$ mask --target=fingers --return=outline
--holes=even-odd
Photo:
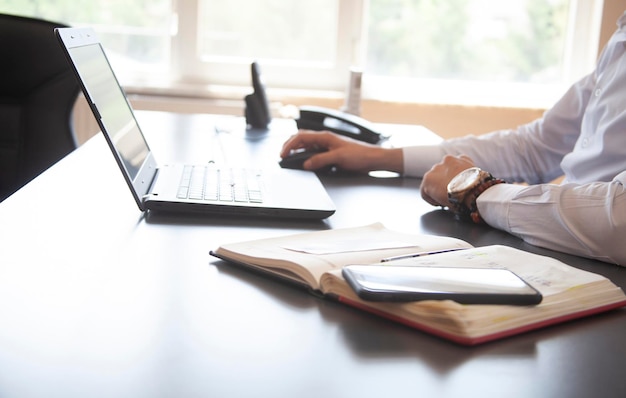
[[[291,137],[283,144],[280,154],[282,158],[289,156],[292,151],[302,149],[325,149],[328,151],[312,155],[302,166],[309,171],[331,166],[339,170],[359,173],[374,170],[386,170],[398,172],[403,172],[403,154],[401,148],[384,148],[326,131],[318,132],[307,130],[300,130],[297,134]]]
[[[306,170],[316,170],[327,166],[331,166],[336,165],[336,155],[332,153],[328,152],[323,152],[312,156],[303,163],[303,168]]]
[[[460,172],[474,166],[473,160],[469,157],[465,155],[445,155],[441,162],[434,165],[428,172],[424,174],[420,190],[421,196],[425,201],[434,206],[450,206],[447,194],[447,186],[451,179]]]
[[[438,188],[439,183],[438,185],[437,181],[443,167],[442,163],[439,163],[432,166],[430,170],[424,174],[422,181],[420,185],[420,193],[422,198],[428,203],[434,206],[438,206],[441,204],[440,201],[435,198],[433,194],[433,190]]]
[[[302,130],[290,137],[283,145],[280,154],[281,157],[285,157],[289,155],[292,150],[304,148],[329,148],[332,138],[329,133],[323,132],[315,132],[307,130]]]
[[[426,202],[433,206],[440,206],[441,204],[430,196],[430,195],[424,187],[423,185],[420,190],[421,196]]]

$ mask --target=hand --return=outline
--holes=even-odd
[[[304,148],[325,148],[329,150],[311,157],[302,165],[307,170],[314,170],[329,166],[334,166],[344,171],[366,172],[374,170],[385,170],[399,172],[403,172],[403,159],[401,149],[389,149],[366,143],[332,133],[327,131],[317,132],[306,130],[301,130],[295,135],[291,137],[284,143],[280,156],[284,158],[293,150]]]
[[[469,157],[464,155],[458,156],[446,155],[440,163],[434,165],[424,176],[421,185],[421,195],[423,199],[434,206],[439,206],[450,207],[450,203],[448,199],[447,188],[450,181],[458,174],[462,171],[475,166],[474,162]]]

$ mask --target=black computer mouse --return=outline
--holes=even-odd
[[[294,151],[289,155],[279,161],[279,165],[283,168],[296,169],[303,169],[303,164],[307,159],[316,154],[328,151],[324,148],[312,148],[310,149],[303,149]]]

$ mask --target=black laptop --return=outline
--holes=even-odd
[[[113,71],[97,36],[92,28],[59,28],[56,33],[81,85],[84,94],[140,209],[154,211],[187,212],[222,215],[263,216],[283,218],[302,218],[323,219],[333,214],[336,208],[316,175],[308,171],[282,169],[278,167],[265,170],[235,167],[212,162],[200,165],[189,164],[163,165],[158,164],[141,130],[128,100]],[[230,145],[228,150],[238,150]]]

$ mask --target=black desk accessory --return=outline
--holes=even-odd
[[[260,68],[256,61],[251,64],[251,71],[252,85],[254,92],[244,97],[246,105],[245,110],[245,116],[247,125],[253,128],[267,128],[271,120],[271,116],[269,108],[269,104],[261,78]]]

